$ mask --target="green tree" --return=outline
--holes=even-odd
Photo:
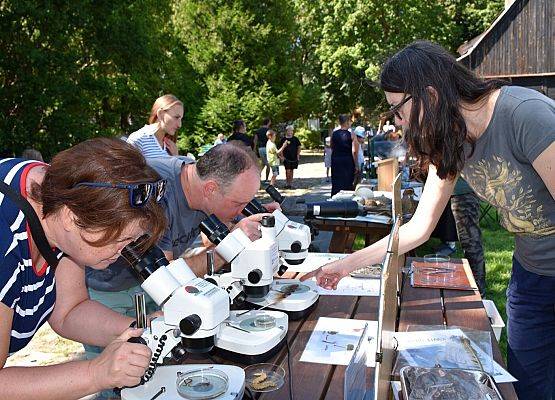
[[[199,103],[193,71],[186,61],[183,47],[170,35],[170,1],[141,0],[130,2],[115,2],[104,0],[87,0],[79,2],[8,0],[0,3],[0,50],[3,55],[0,59],[0,108],[7,111],[0,116],[0,147],[7,153],[19,154],[25,147],[34,146],[47,157],[89,137],[126,134],[143,123],[154,99],[163,92],[172,92],[188,101],[195,114]]]
[[[199,75],[207,94],[196,122],[197,143],[211,139],[219,133],[229,133],[234,119],[244,119],[249,127],[255,127],[266,115],[275,119],[292,114],[287,111],[290,102],[298,102],[298,85],[294,84],[296,67],[291,57],[295,25],[293,10],[289,0],[269,0],[265,1],[243,0],[224,1],[218,0],[208,3],[201,0],[180,0],[175,4],[174,23],[177,34],[186,48],[188,60]]]
[[[329,118],[334,118],[338,113],[351,111],[359,104],[374,108],[383,97],[367,83],[377,79],[381,65],[387,57],[405,45],[417,39],[429,39],[444,45],[451,43],[456,30],[452,17],[453,12],[442,4],[417,0],[335,0],[324,2],[314,2],[310,0],[295,0],[297,13],[302,31],[300,44],[303,56],[309,60],[310,69],[304,73],[312,73],[312,80],[318,81],[322,89],[321,108]]]

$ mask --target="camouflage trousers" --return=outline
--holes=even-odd
[[[451,196],[451,208],[456,224],[457,235],[463,251],[464,257],[468,260],[482,298],[485,298],[486,284],[484,253],[481,230],[479,224],[480,211],[479,198],[473,193]]]

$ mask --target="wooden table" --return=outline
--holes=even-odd
[[[323,399],[328,400],[341,400],[343,396],[345,366],[339,366],[300,362],[300,358],[319,317],[328,317],[354,319],[377,320],[378,297],[332,296],[321,296],[315,309],[303,319],[289,322],[288,338],[290,351],[291,375],[287,366],[287,350],[285,346],[273,357],[266,362],[282,365],[286,373],[286,382],[282,388],[273,392],[261,394],[259,400],[289,399],[289,379],[293,379],[294,399],[299,400]],[[409,325],[443,325],[443,323],[482,330],[491,331],[494,357],[497,362],[504,365],[501,355],[478,292],[474,291],[464,291],[412,288],[405,278],[402,292],[398,331],[406,331]],[[245,368],[246,364],[233,363],[214,356],[210,359],[203,355],[187,355],[186,363],[217,363],[234,364]],[[502,384],[498,386],[505,400],[518,399],[511,384]],[[374,368],[368,368],[367,379],[369,386],[373,383]],[[294,273],[286,273],[284,278],[294,278],[300,276]],[[441,307],[443,298],[445,306]],[[410,258],[406,265],[410,265]]]
[[[500,365],[505,366],[501,353],[490,324],[478,291],[470,291],[418,288],[411,287],[409,279],[405,279],[401,293],[400,314],[399,318],[398,331],[407,331],[410,325],[440,325],[464,327],[484,331],[489,331],[491,336],[493,357]],[[497,386],[505,400],[518,399],[512,384],[505,383]],[[456,260],[451,261],[469,264],[466,259]],[[406,266],[408,267],[414,258],[407,258]]]
[[[323,399],[343,399],[343,382],[345,366],[339,366],[300,362],[300,358],[316,324],[319,317],[349,318],[371,320],[377,320],[378,297],[330,296],[321,296],[315,309],[303,319],[289,322],[288,338],[290,351],[291,375],[289,373],[287,365],[287,350],[285,346],[273,357],[267,362],[281,365],[286,372],[286,378],[284,386],[276,391],[262,394],[258,397],[263,400],[276,399],[289,399],[289,379],[293,378],[294,399],[298,400]],[[216,356],[209,360],[202,356],[189,355],[185,363],[208,363],[213,362],[237,365],[244,368],[247,364],[236,363],[223,360]],[[299,275],[295,273],[286,273],[284,278],[294,278]],[[369,382],[373,377],[373,369],[369,369]]]
[[[365,247],[388,235],[392,227],[391,223],[381,223],[364,221],[360,219],[311,218],[305,219],[306,223],[321,231],[332,231],[333,233],[330,243],[328,252],[333,253],[353,253],[353,245],[357,234],[363,235],[365,239]]]

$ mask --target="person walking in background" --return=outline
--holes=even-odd
[[[214,142],[214,145],[217,145],[226,143],[227,141],[224,134],[223,133],[219,133],[221,134],[218,134],[217,138]]]
[[[355,176],[355,172],[358,171],[358,154],[359,146],[354,132],[350,132],[351,122],[349,114],[340,114],[339,119],[340,129],[334,131],[332,135],[331,142],[332,153],[331,162],[332,189],[331,194],[333,196],[341,190],[354,190],[353,184]]]
[[[365,140],[366,134],[365,128],[361,126],[357,126],[354,130],[355,135],[358,148],[358,156],[357,160],[358,172],[355,172],[355,175],[353,183],[354,188],[361,181],[362,177],[362,173],[364,165],[365,160],[364,159],[364,152],[363,148]]]
[[[288,142],[286,140],[278,150],[275,144],[276,135],[275,131],[269,129],[266,134],[267,136],[266,151],[267,155],[268,163],[272,171],[272,176],[270,184],[273,186],[276,186],[276,180],[279,173],[280,157],[283,153],[284,149],[288,146]]]
[[[271,121],[270,118],[265,118],[261,127],[256,131],[253,139],[254,141],[254,150],[257,151],[262,163],[263,168],[265,171],[265,182],[269,180],[270,168],[271,168],[267,159],[266,149],[266,145],[268,138],[267,133],[271,125]]]
[[[240,141],[249,148],[253,149],[253,141],[250,136],[246,134],[246,123],[242,120],[237,120],[233,122],[233,131],[232,135],[228,138],[228,142],[235,141]]]
[[[331,163],[332,150],[331,145],[331,133],[327,135],[324,141],[324,165],[326,169],[326,182],[330,182],[329,171],[330,173]]]
[[[132,144],[140,150],[146,158],[158,157],[178,156],[177,140],[176,133],[181,126],[184,113],[183,103],[178,98],[171,94],[167,94],[158,98],[153,104],[148,121],[148,125],[133,133],[127,138],[127,142]]]
[[[293,189],[292,183],[293,179],[294,170],[298,168],[300,158],[301,148],[301,144],[298,138],[294,136],[294,129],[293,125],[287,125],[285,135],[280,141],[278,147],[281,149],[286,141],[287,145],[282,152],[285,170],[286,172],[286,182],[285,189]]]

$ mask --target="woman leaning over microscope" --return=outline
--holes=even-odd
[[[520,399],[555,399],[555,231],[555,102],[535,90],[505,85],[502,81],[483,81],[461,65],[444,49],[430,42],[415,42],[397,53],[385,63],[379,80],[397,124],[404,127],[409,152],[418,159],[420,168],[429,173],[415,216],[400,229],[400,250],[403,254],[427,241],[451,195],[457,176],[462,175],[480,197],[497,207],[503,227],[516,235],[511,280],[507,291],[508,337],[508,369],[519,381],[515,386]],[[384,257],[388,237],[341,260],[324,266],[305,278],[316,275],[319,285],[335,289],[339,280],[357,267],[381,262]]]
[[[131,319],[89,300],[84,279],[84,265],[102,270],[115,260],[123,247],[147,231],[151,232],[154,242],[163,231],[165,220],[163,212],[156,202],[163,193],[164,185],[155,171],[148,167],[142,155],[131,145],[116,139],[93,139],[77,145],[56,155],[51,164],[15,159],[0,159],[0,182],[4,182],[0,195],[0,366],[0,399],[76,399],[109,388],[136,385],[149,364],[150,351],[146,346],[126,342],[130,337],[140,336],[142,330],[129,328]],[[42,367],[5,367],[7,357],[25,347],[42,324],[47,321],[59,335],[74,340],[106,347],[100,357],[90,361],[77,361]],[[42,241],[29,225],[43,229],[45,237]],[[36,225],[31,222],[33,211],[38,218]]]

